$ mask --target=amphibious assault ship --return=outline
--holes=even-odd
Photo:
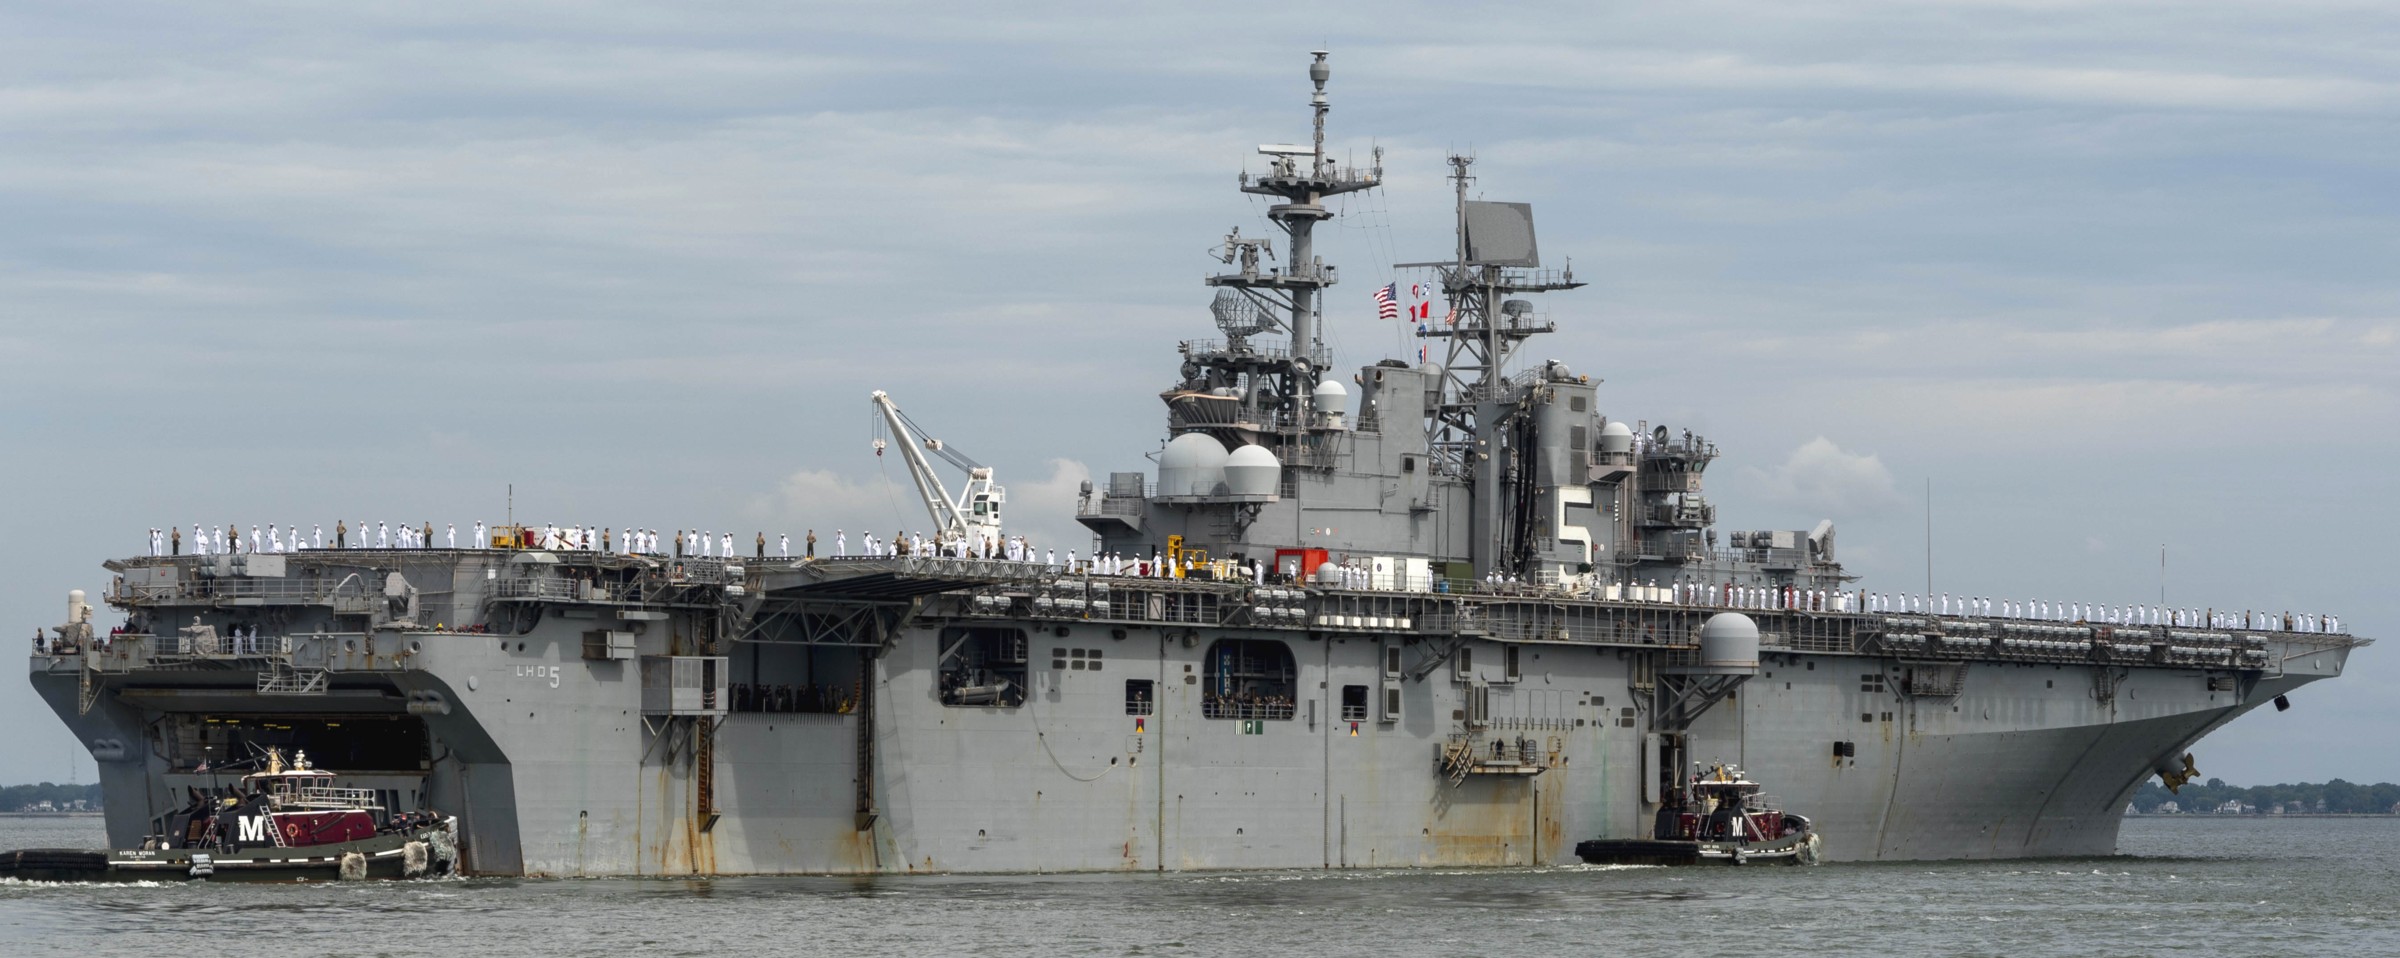
[[[456,816],[465,870],[481,874],[586,875],[1521,865],[1570,861],[1579,840],[1648,837],[1662,802],[1698,761],[1739,763],[1812,819],[1832,860],[2109,854],[2128,795],[2150,774],[2189,775],[2189,747],[2212,729],[2307,682],[2338,675],[2357,640],[2318,617],[2141,608],[2058,612],[1868,592],[1836,562],[1832,526],[1719,534],[1701,479],[1719,451],[1703,437],[1608,414],[1595,381],[1557,362],[1514,363],[1527,340],[1555,328],[1526,298],[1581,286],[1569,270],[1543,267],[1528,205],[1468,200],[1469,159],[1453,159],[1458,244],[1423,270],[1439,301],[1422,354],[1337,373],[1318,333],[1322,295],[1338,278],[1310,241],[1332,197],[1380,186],[1381,167],[1338,164],[1325,149],[1327,56],[1311,62],[1313,139],[1263,148],[1266,170],[1240,179],[1281,236],[1227,238],[1211,304],[1217,339],[1183,341],[1156,470],[1111,473],[1077,507],[1103,560],[1062,568],[987,540],[1002,497],[988,489],[972,522],[953,508],[943,548],[803,560],[539,546],[511,530],[465,549],[339,549],[122,558],[104,600],[127,615],[123,633],[96,637],[79,594],[57,639],[31,656],[31,681],[98,761],[112,845],[134,848],[192,796],[221,787],[210,765],[266,748],[300,750],[384,807]]]

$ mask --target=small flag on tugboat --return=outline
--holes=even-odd
[[[1372,296],[1378,305],[1378,315],[1380,319],[1391,320],[1399,319],[1400,309],[1397,300],[1396,283],[1377,289]]]

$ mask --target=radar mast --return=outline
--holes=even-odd
[[[1333,216],[1324,200],[1381,184],[1380,148],[1370,168],[1343,167],[1325,153],[1325,125],[1330,106],[1325,87],[1330,76],[1327,51],[1318,50],[1310,64],[1312,131],[1308,145],[1263,144],[1256,149],[1269,160],[1266,173],[1240,175],[1240,191],[1273,199],[1265,215],[1285,236],[1283,266],[1272,265],[1273,242],[1230,232],[1217,259],[1239,270],[1207,276],[1206,284],[1221,290],[1211,307],[1226,341],[1184,343],[1183,382],[1164,396],[1170,407],[1170,432],[1206,431],[1229,446],[1266,445],[1288,466],[1330,466],[1330,458],[1311,441],[1311,395],[1329,359],[1319,333],[1321,292],[1339,281],[1336,269],[1323,263],[1313,249],[1313,229]],[[1289,333],[1288,348],[1255,346],[1249,337],[1278,327]]]
[[[1518,458],[1509,454],[1509,430],[1526,412],[1523,384],[1509,380],[1505,368],[1525,339],[1557,329],[1554,323],[1536,317],[1529,301],[1509,296],[1580,288],[1570,269],[1541,270],[1529,204],[1469,200],[1473,156],[1448,156],[1455,197],[1455,255],[1451,261],[1397,264],[1399,268],[1431,268],[1448,306],[1447,316],[1426,322],[1426,336],[1448,340],[1439,380],[1439,398],[1426,425],[1436,474],[1466,479],[1472,485],[1471,559],[1479,572],[1517,569],[1528,550],[1527,536],[1512,529],[1525,518],[1503,491],[1517,478]]]

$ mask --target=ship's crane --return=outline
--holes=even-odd
[[[943,541],[961,537],[987,546],[999,543],[1005,490],[993,482],[993,471],[934,438],[921,438],[924,430],[902,413],[883,390],[874,391],[870,397],[904,454],[904,460],[935,526],[941,531],[936,538]],[[954,500],[922,452],[928,449],[967,473],[968,481]],[[885,439],[874,439],[875,452],[880,457],[886,447]]]

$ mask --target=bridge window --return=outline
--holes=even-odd
[[[1210,646],[1207,656],[1203,706],[1204,717],[1215,719],[1293,719],[1295,709],[1296,669],[1292,654],[1283,642],[1271,640],[1221,639]]]
[[[954,627],[943,630],[939,671],[939,696],[944,705],[958,707],[1014,707],[1023,703],[1027,674],[1028,639],[1021,629],[984,627]]]

